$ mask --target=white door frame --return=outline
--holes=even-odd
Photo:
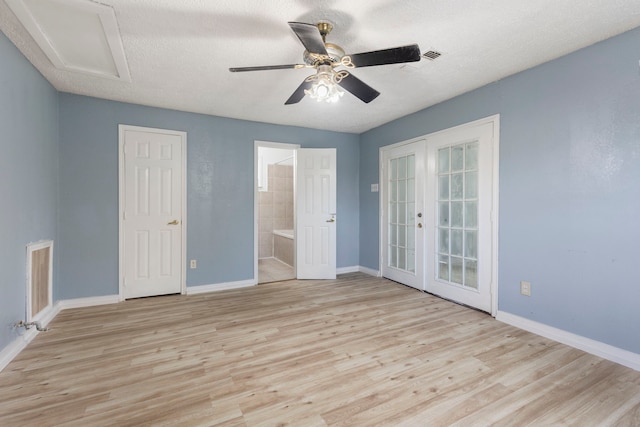
[[[254,270],[253,285],[257,284],[259,279],[258,260],[259,262],[259,202],[258,179],[258,148],[261,147],[274,148],[290,150],[294,150],[294,184],[295,182],[295,165],[297,154],[296,154],[301,145],[297,144],[283,143],[255,140],[254,143],[254,222]],[[294,210],[295,208],[295,183],[294,185]],[[294,213],[294,231],[296,218]]]
[[[124,216],[125,208],[125,169],[124,136],[126,131],[132,131],[149,132],[174,135],[179,135],[181,138],[182,154],[181,199],[181,224],[182,229],[181,238],[181,294],[186,294],[186,267],[187,227],[187,210],[186,197],[187,187],[186,183],[187,169],[187,133],[182,131],[178,131],[119,124],[118,129],[119,133],[118,142],[119,160],[118,165],[119,175],[118,180],[119,214],[119,272],[118,276],[119,288],[119,300],[124,301],[125,258],[124,254],[125,236]]]
[[[379,177],[383,176],[382,168],[383,166],[383,151],[396,147],[421,140],[427,139],[455,130],[474,127],[486,124],[492,124],[493,128],[493,135],[492,148],[493,150],[492,191],[491,224],[492,222],[491,239],[491,281],[490,285],[491,299],[491,315],[495,317],[498,310],[498,273],[499,199],[499,147],[500,125],[500,114],[497,114],[474,121],[393,144],[380,148],[379,155]],[[379,271],[382,272],[383,254],[383,249],[382,245],[384,229],[384,224],[382,220],[382,210],[385,202],[381,196],[379,202]],[[380,180],[380,187],[386,184]],[[430,255],[425,252],[425,257]],[[428,272],[425,272],[425,278]],[[379,194],[383,194],[382,190]]]

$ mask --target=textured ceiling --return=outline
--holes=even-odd
[[[263,122],[359,133],[510,75],[631,29],[640,26],[640,0],[348,0],[216,0],[99,0],[114,9],[131,75],[131,82],[106,79],[75,72],[56,69],[20,23],[4,1],[0,0],[0,28],[56,89],[65,92],[159,107]],[[307,97],[298,104],[285,106],[284,102],[313,69],[229,73],[228,67],[301,63],[303,48],[286,22],[291,21],[314,23],[326,19],[335,26],[327,41],[341,45],[349,54],[418,43],[423,53],[432,49],[443,53],[437,60],[355,69],[352,73],[382,94],[367,105],[348,93],[336,104],[318,103]]]

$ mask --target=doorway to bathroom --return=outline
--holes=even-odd
[[[295,187],[294,183],[295,155],[299,145],[256,141],[255,146],[256,201],[255,212],[257,236],[255,273],[258,284],[296,279],[294,222],[295,214]]]

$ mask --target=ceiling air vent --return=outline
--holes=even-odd
[[[425,52],[422,56],[427,59],[431,60],[435,60],[437,58],[441,56],[441,53],[433,50],[428,50],[430,51]]]

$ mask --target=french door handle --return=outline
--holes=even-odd
[[[166,224],[169,225],[178,225],[179,223],[179,221],[178,220],[174,220]]]
[[[331,223],[336,222],[335,218],[330,218],[332,219],[326,220],[327,223]]]

